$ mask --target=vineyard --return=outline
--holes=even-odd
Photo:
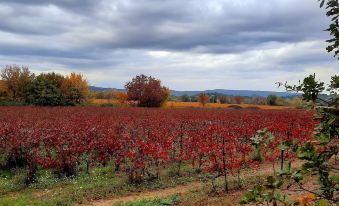
[[[175,171],[176,175],[180,175],[183,162],[189,162],[196,172],[202,171],[212,174],[213,179],[223,175],[226,181],[228,175],[234,175],[240,172],[244,168],[259,164],[261,160],[270,161],[293,158],[292,153],[286,151],[282,154],[279,145],[286,140],[302,142],[309,141],[316,122],[312,118],[312,113],[301,110],[217,110],[187,109],[154,109],[132,108],[80,107],[69,108],[65,107],[51,108],[27,107],[0,107],[0,133],[1,169],[26,168],[27,174],[26,184],[28,185],[38,180],[36,176],[37,171],[42,169],[51,170],[57,177],[74,176],[81,172],[89,172],[92,167],[114,162],[114,170],[126,173],[130,183],[141,183],[145,177],[159,178],[159,171],[170,163],[174,163],[176,167]],[[276,137],[260,147],[260,151],[253,151],[253,137],[264,127]],[[258,152],[262,153],[262,157],[255,157]],[[81,164],[85,169],[79,170]]]

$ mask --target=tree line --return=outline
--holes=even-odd
[[[161,80],[155,78],[151,76],[147,76],[142,74],[135,77],[129,82],[125,83],[125,91],[104,91],[96,92],[90,91],[89,84],[85,78],[81,74],[73,73],[68,75],[64,75],[52,72],[48,73],[43,73],[36,75],[30,71],[28,67],[13,65],[7,65],[1,70],[0,77],[0,103],[5,102],[43,106],[67,106],[87,104],[90,99],[114,99],[120,104],[126,104],[134,106],[147,107],[161,107],[167,100],[185,102],[199,102],[204,106],[208,103],[233,104],[277,105],[291,105],[297,107],[302,107],[302,101],[300,96],[283,98],[272,94],[267,97],[261,97],[257,96],[253,97],[229,96],[216,93],[201,93],[197,95],[183,95],[178,97],[170,96],[170,89],[162,85]]]
[[[28,67],[13,65],[7,65],[0,71],[0,102],[15,103],[43,106],[69,106],[80,105],[88,102],[91,97],[98,95],[115,98],[122,104],[128,102],[132,105],[144,107],[159,107],[163,105],[170,95],[170,90],[166,87],[162,86],[160,80],[150,76],[140,75],[134,77],[131,81],[126,83],[125,88],[127,92],[115,92],[101,93],[94,95],[90,90],[88,81],[81,75],[73,72],[68,75],[64,75],[52,72],[50,73],[43,73],[36,75],[30,71]]]
[[[209,103],[230,104],[248,104],[263,105],[280,106],[285,105],[289,105],[297,107],[300,107],[302,103],[302,98],[300,95],[296,96],[281,97],[273,94],[268,95],[267,97],[255,96],[251,97],[247,96],[239,96],[225,95],[218,93],[206,93],[202,92],[197,95],[189,95],[185,94],[178,97],[173,97],[170,99],[174,101],[187,102],[199,102],[204,105],[205,104]]]
[[[84,103],[90,92],[87,80],[80,74],[74,73],[67,75],[58,74],[53,72],[49,73],[43,73],[36,75],[30,71],[28,67],[13,65],[7,65],[2,69],[0,74],[1,78],[0,83],[0,98],[2,101],[15,102],[43,106],[57,106],[76,105]]]

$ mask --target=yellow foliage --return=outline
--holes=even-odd
[[[280,105],[278,106],[283,105],[283,99],[279,96],[277,96],[276,101],[276,105]]]
[[[90,91],[87,80],[80,74],[72,73],[66,77],[65,80],[62,85],[62,89],[66,94],[70,91],[69,88],[72,88],[79,92],[82,96],[86,98],[87,97],[90,95]]]
[[[81,74],[71,73],[70,75],[66,77],[66,81],[68,81],[74,86],[84,93],[86,95],[84,96],[88,96],[90,92],[87,80],[84,78],[83,77]]]
[[[7,97],[8,93],[8,87],[5,81],[1,80],[0,81],[0,98]]]
[[[312,204],[308,204],[312,202],[312,199],[313,201],[316,197],[314,194],[310,193],[309,193],[306,195],[298,197],[298,201],[301,206],[307,206]]]
[[[97,105],[109,103],[115,104],[120,103],[116,100],[108,99],[93,99],[90,101],[94,104],[99,104]]]
[[[1,70],[1,74],[0,75],[2,79],[3,80],[4,80],[7,86],[7,93],[10,99],[16,101],[20,101],[24,99],[25,95],[25,90],[27,86],[34,78],[34,74],[31,73],[27,67],[20,67],[16,65],[7,65],[6,67]]]
[[[192,107],[196,108],[197,107],[201,108],[203,107],[201,103],[197,102],[177,102],[169,101],[165,103],[164,107],[169,108],[183,108]],[[278,106],[262,105],[244,104],[236,104],[239,106],[243,108],[252,107],[257,107],[261,109],[287,109],[290,107],[284,106]],[[208,103],[204,106],[207,108],[227,108],[233,104],[228,104],[212,103]]]
[[[114,95],[117,100],[120,104],[125,104],[127,102],[128,98],[128,97],[127,93],[123,92],[116,92]]]
[[[8,90],[8,88],[6,82],[4,80],[0,80],[0,93],[5,92],[9,91]]]
[[[203,108],[202,104],[199,102],[181,102],[167,101],[164,105],[163,107],[166,108]],[[263,105],[243,104],[236,104],[239,106],[243,108],[252,107],[257,107],[261,109],[287,109],[291,107],[283,106],[277,106]],[[94,99],[91,101],[95,104],[101,104],[110,103],[114,104],[121,103],[117,100],[119,99],[114,100],[108,99]],[[227,108],[234,104],[229,104],[211,103],[207,103],[205,106],[205,108]]]
[[[297,108],[301,108],[303,106],[303,102],[302,97],[296,96],[298,97],[294,97],[291,102],[291,105]]]

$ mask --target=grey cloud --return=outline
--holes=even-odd
[[[39,6],[54,5],[71,11],[82,12],[87,12],[92,11],[95,6],[96,5],[97,5],[99,1],[93,0],[12,0],[8,1],[2,1],[7,3],[8,4],[13,5],[17,4],[19,6]]]
[[[11,63],[31,61],[34,66],[41,60],[57,67],[93,72],[95,70],[127,76],[143,72],[155,73],[165,78],[170,74],[177,75],[173,78],[184,78],[195,73],[196,78],[201,77],[217,78],[224,68],[228,75],[247,78],[255,78],[270,71],[283,72],[295,71],[302,72],[307,68],[323,65],[329,68],[336,68],[337,62],[330,55],[325,53],[325,43],[307,46],[307,42],[323,42],[328,38],[328,34],[323,31],[328,25],[324,10],[320,9],[317,1],[303,0],[272,0],[268,1],[250,0],[241,1],[237,0],[109,0],[18,0],[0,1],[0,66]],[[159,58],[151,57],[146,53],[153,51],[165,51],[198,56],[204,54],[214,57],[209,60],[212,65],[221,60],[224,54],[237,56],[238,60],[231,60],[211,68],[208,64],[202,65],[195,64],[195,58],[186,59],[182,56],[167,58]],[[288,52],[279,52],[271,50],[284,48],[289,45]],[[306,46],[300,46],[304,42]]]
[[[73,37],[78,39],[81,48],[81,40],[88,41],[86,37],[96,30],[102,30],[111,36],[105,39],[99,36],[95,39],[91,39],[89,46],[112,50],[123,48],[178,50],[182,51],[189,50],[200,52],[223,53],[237,52],[247,50],[266,42],[274,41],[279,42],[297,42],[307,39],[324,37],[325,33],[318,27],[313,26],[327,24],[324,15],[317,7],[316,2],[310,3],[306,0],[296,2],[291,0],[283,1],[275,0],[258,4],[257,2],[248,0],[242,5],[238,5],[233,1],[181,1],[177,0],[169,1],[151,0],[131,1],[127,0],[121,1],[110,1],[106,0],[96,1],[69,1],[65,0],[57,1],[45,1],[39,0],[31,1],[15,0],[3,5],[11,8],[13,11],[1,17],[6,20],[0,23],[0,29],[6,31],[15,33],[19,32],[40,35],[46,35],[57,40],[64,34],[72,35],[73,29],[79,29],[85,34],[79,35],[75,32]],[[66,19],[60,16],[60,20],[53,18],[53,16],[43,12],[49,5],[54,5],[63,11],[60,15],[68,15]]]

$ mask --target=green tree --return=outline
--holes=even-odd
[[[314,134],[316,141],[307,142],[300,145],[297,143],[291,144],[283,143],[284,149],[289,147],[293,148],[296,156],[305,162],[301,169],[293,170],[289,163],[287,168],[283,168],[278,176],[269,176],[266,185],[258,185],[244,195],[241,203],[245,204],[260,201],[276,205],[279,201],[285,205],[295,205],[287,200],[287,196],[280,190],[284,185],[289,189],[293,184],[300,190],[315,195],[316,205],[332,205],[339,202],[339,177],[337,172],[336,161],[332,161],[338,154],[339,130],[339,120],[338,99],[339,79],[337,75],[333,76],[327,90],[331,93],[330,99],[326,100],[327,105],[318,106],[317,102],[319,102],[318,96],[325,88],[323,82],[315,81],[315,74],[305,78],[302,84],[292,86],[285,84],[286,90],[295,91],[303,91],[303,101],[312,102],[312,106],[317,112],[317,118],[320,122],[315,129]],[[304,186],[302,182],[303,176],[308,174],[318,177],[319,183],[319,190],[312,190]]]
[[[315,80],[315,75],[311,75],[304,79],[303,83],[296,86],[292,86],[285,84],[286,90],[299,91],[304,92],[303,99],[306,101],[311,101],[317,112],[317,117],[320,122],[315,131],[314,135],[318,141],[317,144],[310,142],[306,143],[301,146],[294,149],[298,157],[306,162],[301,169],[292,172],[291,167],[281,173],[280,180],[270,176],[267,180],[267,185],[265,189],[262,185],[258,185],[244,195],[241,203],[246,204],[250,202],[256,202],[264,200],[267,204],[271,202],[276,206],[278,201],[282,202],[286,205],[291,205],[286,202],[286,196],[281,193],[280,189],[284,182],[288,178],[293,179],[300,189],[317,196],[316,205],[338,205],[339,177],[336,171],[339,170],[330,160],[338,155],[339,127],[339,114],[338,103],[339,77],[336,75],[331,77],[331,81],[327,89],[331,95],[329,100],[319,99],[319,95],[324,89],[324,83]],[[326,51],[330,52],[334,52],[334,56],[339,56],[339,28],[338,24],[339,12],[339,5],[338,0],[319,0],[321,8],[326,4],[327,16],[331,17],[331,23],[328,29],[333,38],[327,41],[329,44]],[[311,173],[319,177],[320,188],[320,192],[310,190],[304,187],[301,182],[304,174]],[[317,100],[327,103],[326,106],[317,107]],[[278,192],[267,192],[267,189],[271,189],[271,191],[280,191]]]
[[[327,40],[329,44],[326,49],[329,52],[333,52],[335,57],[336,56],[337,56],[339,60],[339,1],[337,0],[317,0],[320,1],[320,7],[325,7],[326,11],[326,15],[331,18],[331,22],[329,26],[329,27],[325,30],[329,32],[332,37],[331,39]]]
[[[225,104],[230,103],[230,97],[226,96],[219,96],[219,101],[221,104]]]
[[[64,83],[66,79],[64,75],[53,72],[49,73],[43,73],[39,75],[43,76],[46,79],[51,81],[59,88],[61,88],[63,83]]]
[[[330,93],[330,97],[332,101],[332,105],[330,106],[335,106],[335,107],[338,111],[339,107],[339,103],[338,105],[339,99],[339,76],[337,75],[331,77],[331,80],[328,90]]]
[[[211,95],[208,95],[210,99],[210,101],[209,99],[210,103],[217,103],[218,97],[217,99],[217,95],[213,94],[209,94]]]
[[[266,99],[268,105],[277,105],[277,101],[278,97],[275,95],[271,95],[273,94],[269,95]]]
[[[185,94],[181,96],[180,99],[182,102],[190,102],[191,100],[190,96],[189,96],[186,94]]]
[[[53,106],[62,105],[63,103],[61,90],[58,88],[56,82],[53,81],[48,79],[43,75],[40,75],[34,79],[28,86],[26,92],[26,102],[30,104],[42,106]]]
[[[191,103],[192,102],[198,102],[198,95],[194,95],[190,96]]]
[[[285,87],[287,91],[302,91],[303,93],[302,95],[304,100],[306,100],[312,103],[314,109],[317,100],[320,100],[326,102],[326,101],[320,98],[319,95],[319,94],[325,90],[324,82],[320,82],[316,80],[315,74],[312,75],[310,75],[303,80],[303,83],[302,83],[298,85],[294,85],[292,86],[285,83]]]

